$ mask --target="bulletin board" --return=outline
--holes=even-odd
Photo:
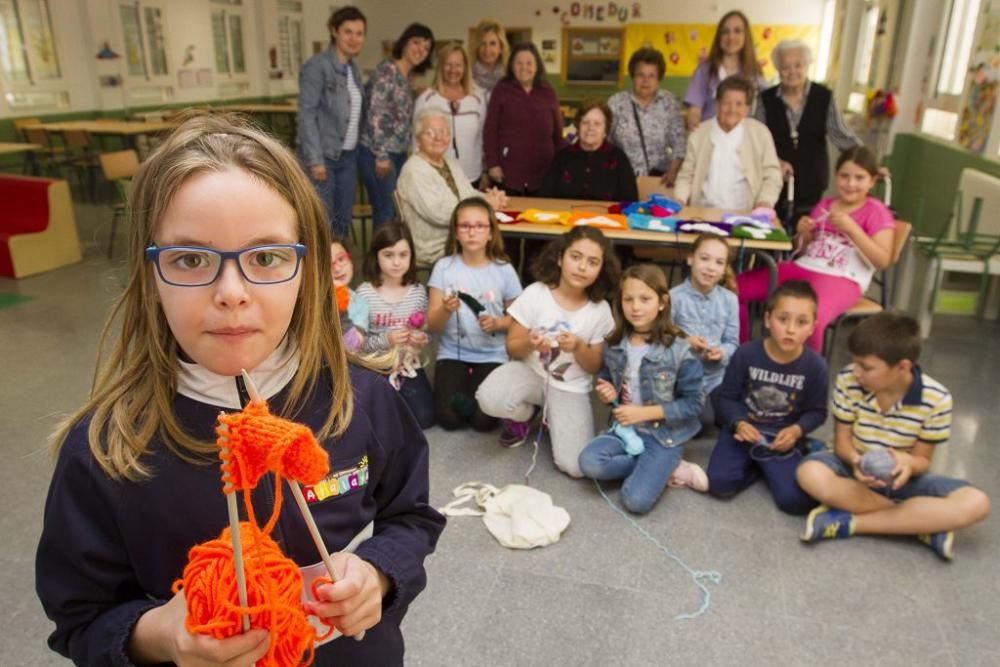
[[[625,41],[621,66],[622,77],[626,75],[628,59],[633,52],[642,47],[652,47],[663,53],[667,64],[667,75],[674,77],[691,77],[698,63],[707,59],[716,30],[716,24],[630,24],[625,27]],[[770,54],[775,45],[783,39],[798,39],[809,45],[815,55],[819,41],[819,27],[809,25],[754,25],[751,30],[757,55],[763,69],[765,78],[771,81],[777,81],[777,73],[770,60]]]

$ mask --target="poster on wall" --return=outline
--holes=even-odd
[[[628,56],[636,50],[643,47],[655,48],[665,55],[668,76],[690,77],[699,63],[707,59],[716,30],[716,24],[633,24],[626,26],[622,64],[622,75],[627,74]],[[819,38],[819,26],[795,25],[754,25],[752,31],[755,49],[766,79],[777,82],[777,73],[770,60],[770,53],[777,43],[785,39],[799,39],[809,45],[815,54],[818,48]]]
[[[986,7],[982,18],[983,24],[976,50],[971,58],[969,74],[969,85],[959,121],[958,142],[961,146],[973,152],[982,154],[988,142],[998,95],[998,79],[1000,79],[1000,3],[995,2]]]

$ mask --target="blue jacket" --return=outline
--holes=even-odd
[[[665,446],[674,446],[682,444],[696,435],[700,428],[699,417],[702,406],[702,363],[692,355],[687,342],[678,338],[669,348],[659,344],[651,344],[640,365],[640,392],[644,405],[661,405],[665,419],[635,425],[636,430],[649,433]],[[614,345],[605,344],[603,364],[599,377],[612,383],[617,391],[621,389],[627,364],[627,337],[623,336],[622,340]]]
[[[191,546],[217,537],[228,522],[219,466],[186,464],[155,439],[145,460],[154,476],[140,483],[111,481],[94,462],[87,444],[88,418],[72,429],[60,452],[46,502],[43,530],[36,558],[36,590],[47,614],[56,624],[48,645],[78,665],[129,665],[125,647],[136,622],[144,612],[170,599],[172,581],[181,577]],[[365,466],[368,472],[360,482],[340,486],[340,491],[310,504],[329,551],[341,550],[361,528],[374,519],[374,534],[355,553],[377,567],[392,582],[380,623],[368,630],[362,642],[340,638],[317,649],[314,665],[402,665],[404,647],[399,625],[410,603],[427,584],[423,561],[432,552],[446,521],[428,503],[428,449],[426,440],[398,393],[379,375],[353,366],[350,371],[355,403],[352,421],[342,436],[321,443],[329,451],[331,476],[334,482]],[[321,560],[286,487],[281,515],[272,534],[286,555],[303,567]],[[198,438],[212,441],[219,408],[178,394],[173,405],[182,425]],[[319,430],[331,401],[329,388],[320,381],[303,409],[293,418]],[[267,474],[253,491],[253,503],[260,522],[270,515],[275,492],[273,475]],[[284,389],[268,401],[275,413],[284,402]],[[246,513],[240,498],[241,518]]]
[[[340,63],[333,47],[309,59],[301,68],[299,78],[299,109],[297,119],[297,138],[300,156],[306,165],[324,164],[324,157],[333,160],[339,159],[346,134],[350,115],[350,98],[347,85],[347,67],[351,68],[355,82],[362,97],[362,108],[359,118],[359,136],[364,114],[364,89],[359,69],[352,59],[345,66]]]
[[[703,390],[707,397],[722,381],[726,367],[739,345],[739,306],[736,294],[718,284],[706,295],[698,291],[688,279],[670,289],[671,315],[673,322],[689,336],[703,336],[712,346],[718,346],[722,352],[722,359],[716,362],[702,361],[704,371]]]

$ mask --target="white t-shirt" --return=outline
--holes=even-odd
[[[508,263],[491,262],[482,267],[468,267],[459,255],[452,255],[435,262],[427,287],[436,288],[444,293],[455,289],[476,298],[486,309],[482,314],[497,317],[503,316],[505,302],[517,298],[522,292],[520,281],[514,268]],[[471,363],[503,363],[508,360],[505,332],[484,333],[479,326],[478,318],[468,304],[460,303],[459,310],[451,314],[441,337],[437,355],[438,359],[462,360]]]
[[[618,401],[623,405],[643,405],[641,392],[640,373],[641,362],[649,348],[649,343],[636,345],[629,341],[626,344],[626,368],[622,387]]]
[[[550,338],[554,338],[559,331],[570,331],[584,343],[602,345],[606,336],[614,329],[614,322],[610,306],[606,301],[594,302],[589,301],[577,311],[565,311],[555,300],[548,285],[536,282],[527,287],[508,309],[508,313],[521,325],[532,331],[545,330]],[[588,393],[592,388],[593,376],[580,367],[572,353],[564,353],[557,347],[552,349],[552,357],[547,365],[543,365],[539,352],[535,351],[524,361],[541,377],[548,378],[551,387],[574,393]]]
[[[342,149],[345,150],[352,150],[356,148],[359,136],[360,119],[362,108],[362,93],[359,85],[354,78],[353,70],[349,65],[346,66],[347,72],[347,86],[349,97],[349,118]]]

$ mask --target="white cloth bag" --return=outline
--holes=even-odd
[[[454,500],[439,510],[447,516],[482,516],[487,528],[502,546],[514,549],[530,549],[556,543],[570,522],[570,516],[566,510],[553,504],[549,494],[524,485],[509,485],[499,489],[494,486],[478,482],[469,482],[453,489]],[[479,509],[461,506],[473,499]]]

